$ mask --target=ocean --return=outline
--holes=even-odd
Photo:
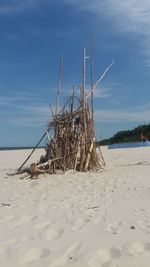
[[[150,145],[150,141],[146,141],[148,142],[138,142],[124,143],[118,143],[112,144],[108,146],[108,149],[125,148],[129,148],[144,147],[149,147]]]

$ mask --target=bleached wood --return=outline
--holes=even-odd
[[[94,91],[104,77],[108,71],[112,66],[114,63],[114,59],[112,62],[106,69],[103,73],[101,77],[100,77],[94,86],[89,92],[86,97],[87,100],[93,91],[94,93]]]
[[[91,157],[91,153],[93,148],[93,141],[90,146],[89,151],[87,155],[87,156],[85,163],[84,170],[85,172],[88,168],[89,162]]]
[[[59,107],[59,103],[60,89],[60,85],[62,73],[62,63],[63,61],[62,56],[61,54],[59,68],[58,83],[57,95],[56,100],[56,109],[55,113],[57,116],[59,109],[58,111]]]

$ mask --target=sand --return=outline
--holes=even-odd
[[[29,154],[30,150],[0,151],[0,266],[5,267],[18,267],[22,266],[43,267],[131,267],[150,267],[150,261],[150,164],[150,147],[141,148],[107,150],[107,147],[103,147],[102,150],[106,163],[104,170],[98,173],[81,173],[69,171],[62,175],[41,175],[39,179],[35,180],[25,179],[20,179],[20,176],[8,176],[7,173],[14,172],[21,164]],[[37,161],[44,151],[38,149],[31,159],[28,164]]]

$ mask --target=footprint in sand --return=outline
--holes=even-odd
[[[80,229],[83,228],[88,221],[89,220],[82,219],[84,218],[80,218],[78,219],[77,219],[72,227],[72,230],[75,231]]]
[[[91,267],[119,267],[119,265],[117,263],[117,258],[118,260],[121,256],[121,250],[115,247],[111,247],[110,249],[102,248],[98,250],[96,250],[92,257],[92,258],[89,259],[88,266]]]
[[[140,209],[134,209],[134,214],[137,215],[135,216],[144,215],[146,211],[144,211],[146,210],[142,208]]]
[[[129,255],[138,257],[139,255],[139,257],[144,256],[149,256],[150,254],[150,243],[143,243],[139,241],[134,242],[130,243],[129,243],[124,246],[123,248],[124,252],[129,254]]]
[[[9,245],[11,245],[17,243],[18,239],[16,238],[12,238],[14,239],[10,239],[4,242],[0,242],[0,246]]]
[[[104,231],[115,234],[118,234],[123,226],[123,223],[121,222],[114,222],[116,223],[111,223],[106,226],[104,230]]]
[[[150,243],[145,243],[144,248],[145,246],[145,251],[149,253],[150,255]]]
[[[60,258],[58,258],[51,263],[48,267],[66,267],[66,265],[72,263],[76,262],[79,256],[82,245],[81,241],[76,243],[72,244],[64,253]]]
[[[3,256],[5,254],[6,248],[4,247],[0,247],[0,254]]]
[[[42,258],[43,258],[47,257],[50,253],[51,252],[47,249],[38,247],[34,247],[30,249],[24,253],[22,257],[18,260],[18,264],[20,265],[21,264],[26,264],[30,263],[29,264],[33,262],[38,261]]]
[[[109,250],[108,250],[104,248],[97,250],[89,261],[88,264],[89,267],[100,267],[104,266],[105,267],[109,267],[112,262],[112,258],[110,253]]]
[[[146,220],[143,220],[137,221],[137,223],[139,226],[140,227],[145,230],[146,233],[149,234],[150,234],[150,222],[147,218]]]
[[[43,230],[41,229],[46,228],[50,226],[50,223],[45,221],[44,221],[34,224],[34,228],[36,229]]]
[[[9,214],[11,215],[8,215],[4,217],[2,217],[4,218],[0,221],[4,223],[11,222],[16,219],[14,215],[13,214]]]
[[[131,265],[135,259],[138,261],[142,259],[148,259],[146,258],[150,257],[150,243],[145,243],[138,241],[134,242],[133,242],[125,244],[123,247],[118,249],[119,248],[113,247],[109,249],[103,248],[102,248],[94,252],[92,257],[89,260],[87,266],[90,267],[119,267],[118,263],[122,263],[119,261],[124,260],[124,258],[125,254],[131,257],[129,258],[130,262],[130,266],[136,266],[135,264]],[[145,265],[148,266],[150,265]]]
[[[11,250],[12,247],[17,244],[18,240],[17,238],[15,239],[16,238],[8,240],[4,242],[1,242],[0,245],[0,257],[4,257],[8,258],[10,256]]]
[[[113,247],[110,249],[110,252],[112,259],[117,259],[121,257],[121,253],[120,249]]]
[[[41,234],[41,237],[45,239],[46,240],[50,241],[54,240],[59,239],[64,232],[64,229],[60,228],[59,229],[55,228],[46,228],[46,230],[45,228]]]

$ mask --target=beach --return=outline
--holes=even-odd
[[[150,200],[150,147],[114,149],[110,150],[106,147],[101,148],[106,164],[106,166],[98,172],[78,172],[70,170],[63,174],[44,175],[40,175],[38,179],[21,179],[25,174],[10,176],[6,173],[12,173],[16,171],[32,150],[26,150],[0,151],[0,262],[0,266],[5,267],[22,267],[100,267],[150,267],[150,210],[149,206]],[[37,149],[26,165],[27,166],[34,162],[36,163],[44,152],[44,149]]]

